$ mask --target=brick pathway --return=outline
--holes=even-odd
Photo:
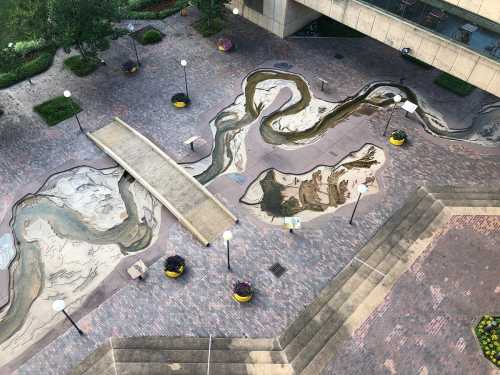
[[[145,284],[130,283],[109,298],[98,291],[94,299],[100,306],[85,317],[75,314],[88,335],[82,339],[70,328],[19,368],[18,374],[63,374],[110,336],[171,335],[272,336],[280,332],[344,265],[396,209],[400,207],[417,186],[426,183],[449,184],[499,184],[498,151],[455,142],[443,141],[426,133],[412,120],[396,113],[392,124],[408,131],[412,143],[404,148],[388,147],[380,135],[387,113],[380,112],[370,117],[354,117],[329,132],[324,138],[309,149],[286,160],[273,159],[273,151],[263,156],[262,163],[254,163],[241,178],[221,177],[209,187],[242,221],[234,230],[232,257],[233,274],[226,274],[224,248],[221,240],[208,249],[202,248],[178,223],[165,225],[164,240],[156,244],[168,254],[176,252],[188,259],[190,271],[186,278],[175,282],[163,279],[160,262],[153,266]],[[66,163],[84,164],[102,157],[102,153],[88,140],[79,134],[71,120],[49,130],[31,110],[33,105],[69,89],[85,108],[80,117],[85,128],[95,129],[106,124],[111,116],[117,115],[159,144],[166,152],[181,161],[192,160],[208,152],[210,146],[207,120],[239,93],[242,78],[251,70],[262,64],[268,66],[284,58],[314,84],[318,75],[331,81],[331,89],[322,95],[332,100],[340,100],[354,93],[369,80],[407,78],[407,83],[426,95],[427,100],[438,108],[455,127],[463,126],[483,104],[495,99],[479,90],[466,99],[460,99],[431,84],[435,72],[425,71],[399,58],[397,52],[368,39],[310,40],[291,39],[283,41],[246,22],[231,23],[226,33],[232,36],[238,47],[234,53],[225,55],[216,51],[213,39],[202,39],[188,26],[195,19],[175,16],[163,22],[153,22],[168,35],[158,47],[139,47],[144,69],[136,77],[125,78],[118,70],[119,64],[132,53],[127,40],[119,39],[105,55],[108,64],[86,79],[75,78],[61,68],[61,55],[49,72],[34,79],[34,86],[24,83],[0,92],[0,99],[9,113],[0,119],[0,174],[0,217],[7,215],[19,189]],[[247,186],[262,170],[263,165],[272,162],[276,168],[307,170],[319,164],[334,164],[367,141],[386,149],[388,161],[379,176],[383,193],[361,200],[354,227],[347,223],[352,206],[340,209],[333,215],[324,216],[306,225],[293,236],[276,227],[267,226],[249,214],[237,201]],[[190,88],[194,102],[188,110],[178,111],[169,106],[170,95],[183,87],[182,71],[176,62],[187,57]],[[238,306],[229,299],[228,288],[238,278],[252,280],[258,292],[255,302],[248,306]],[[194,134],[203,135],[208,141],[193,156],[182,142]],[[266,268],[278,260],[289,270],[279,279],[275,279]],[[346,56],[341,61],[333,58],[336,52]]]
[[[500,295],[498,249],[500,241],[500,218],[485,216],[453,216],[438,238],[434,240],[406,274],[402,276],[384,302],[365,322],[321,375],[344,374],[446,374],[463,375],[478,374],[491,375],[500,373],[484,358],[472,330],[482,315],[500,311]]]

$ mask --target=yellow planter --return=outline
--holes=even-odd
[[[186,102],[180,101],[176,101],[175,103],[174,101],[174,106],[178,108],[181,108],[186,107]]]
[[[184,270],[184,266],[181,266],[179,272],[167,271],[165,271],[165,275],[170,278],[176,278],[183,274]]]
[[[390,144],[397,146],[399,146],[403,145],[405,141],[404,139],[400,140],[397,140],[395,139],[391,136],[389,139]]]
[[[241,296],[235,293],[233,293],[233,296],[232,296],[235,301],[242,303],[248,302],[252,299],[252,295],[246,296]]]

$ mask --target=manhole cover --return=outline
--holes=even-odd
[[[286,269],[279,263],[274,263],[269,269],[273,274],[275,276],[278,278],[282,276],[285,273]]]
[[[284,70],[288,70],[292,68],[294,66],[285,62],[280,62],[273,65],[275,66],[273,67]]]

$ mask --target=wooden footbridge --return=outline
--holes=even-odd
[[[120,165],[147,189],[154,196],[188,229],[206,246],[236,222],[237,218],[202,185],[151,141],[118,118],[114,118],[110,124],[88,135],[100,148]]]

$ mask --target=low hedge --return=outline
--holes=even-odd
[[[121,15],[123,19],[144,20],[163,19],[177,13],[181,10],[189,5],[189,0],[177,0],[174,6],[163,10],[158,12],[148,11],[143,11],[140,9],[148,5],[158,3],[158,0],[140,0],[138,1],[130,1],[128,6],[121,9]]]
[[[45,121],[49,126],[53,126],[60,122],[69,118],[81,111],[80,107],[71,97],[67,98],[63,96],[59,96],[40,104],[34,107],[34,111],[38,113]]]
[[[451,75],[446,73],[441,73],[434,81],[434,83],[441,87],[458,95],[463,97],[467,96],[473,92],[475,88],[474,86],[462,80]]]
[[[159,42],[162,40],[162,36],[160,32],[157,30],[149,30],[145,32],[142,38],[144,44],[154,44]]]
[[[90,58],[84,58],[80,55],[76,55],[68,58],[64,60],[64,66],[71,70],[74,74],[80,77],[83,77],[88,75],[95,71],[99,67],[98,63],[96,59]]]
[[[50,52],[43,52],[38,56],[34,59],[25,63],[18,69],[14,72],[8,72],[0,74],[0,88],[5,88],[13,85],[23,80],[31,77],[41,73],[49,69],[53,62],[54,57],[54,53]]]

